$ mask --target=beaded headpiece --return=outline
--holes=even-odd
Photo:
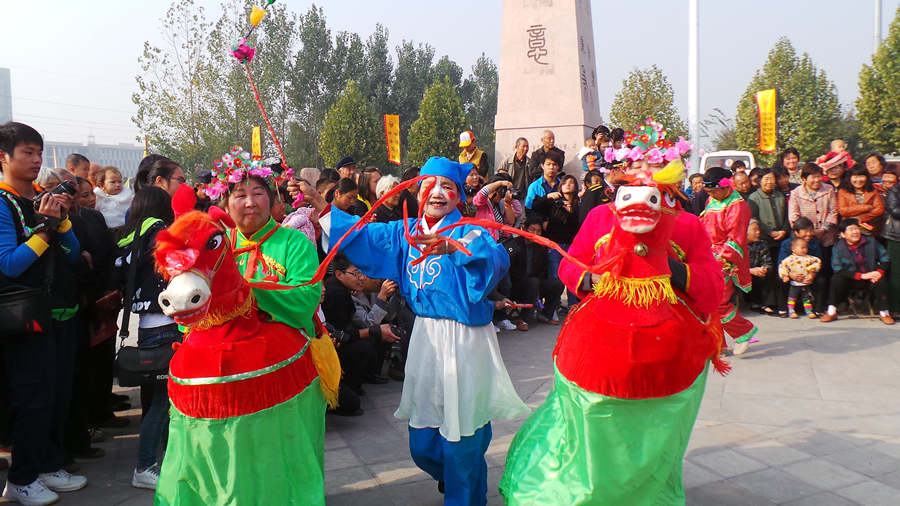
[[[235,184],[247,181],[253,176],[263,179],[270,188],[277,188],[276,175],[270,167],[264,166],[262,158],[254,156],[236,145],[230,152],[225,154],[215,162],[215,166],[212,172],[212,181],[205,190],[209,198],[216,199],[222,197],[229,189],[229,184]],[[283,175],[285,179],[293,177],[293,169],[286,169]]]

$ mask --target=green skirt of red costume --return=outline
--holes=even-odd
[[[172,404],[168,443],[154,503],[158,506],[263,505],[324,505],[324,414],[326,406],[309,348],[309,340],[283,324],[263,323],[260,332],[253,337],[226,343],[211,335],[190,333],[170,364],[169,394]],[[240,330],[228,333],[240,335]]]
[[[682,482],[682,461],[704,392],[710,354],[720,346],[721,335],[714,320],[701,321],[681,301],[673,307],[675,316],[662,324],[648,328],[597,320],[600,314],[617,314],[613,302],[591,295],[568,319],[561,333],[556,351],[555,384],[547,399],[523,424],[510,446],[500,489],[507,505],[525,506],[588,505],[669,506],[685,504]]]

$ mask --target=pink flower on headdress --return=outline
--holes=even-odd
[[[664,158],[666,162],[671,162],[676,160],[681,157],[681,153],[677,148],[673,146],[674,147],[670,147],[666,150]]]
[[[687,153],[695,147],[683,138],[683,136],[679,136],[679,140],[675,143],[675,147],[679,150],[680,154],[683,155]]]
[[[228,183],[240,183],[243,178],[243,174],[239,171],[235,170],[230,173],[227,178]]]
[[[226,165],[230,164],[231,160],[232,162],[232,157],[230,154],[226,154],[222,156],[221,162],[222,162]]]
[[[608,163],[612,163],[615,161],[616,157],[616,151],[614,148],[610,147],[604,151],[604,160]]]
[[[221,197],[226,193],[227,189],[227,185],[217,178],[212,184],[208,186],[205,192],[211,199],[217,199]]]
[[[250,170],[249,173],[254,176],[260,177],[265,179],[271,176],[272,172],[271,168],[267,167],[258,167]]]
[[[664,158],[663,154],[659,148],[653,148],[646,153],[647,161],[652,164],[658,164],[663,162]]]
[[[630,152],[629,148],[625,147],[623,147],[615,151],[615,157],[617,161],[621,161],[625,160],[628,156]]]
[[[719,187],[724,188],[728,188],[732,187],[732,179],[730,178],[722,178],[719,183]]]
[[[644,159],[644,153],[639,147],[635,147],[628,153],[627,158],[633,161],[638,161]]]
[[[285,179],[289,179],[293,178],[294,174],[294,170],[290,168],[287,168],[283,173],[283,178]]]

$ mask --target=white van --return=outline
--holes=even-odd
[[[715,167],[720,167],[730,169],[734,162],[739,160],[743,162],[748,172],[756,166],[754,155],[750,152],[746,151],[728,150],[709,153],[704,154],[701,160],[699,173],[704,173],[708,168]]]

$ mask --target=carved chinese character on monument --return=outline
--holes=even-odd
[[[602,123],[599,106],[593,33],[590,0],[504,0],[499,73],[498,110],[495,120],[496,140],[495,166],[512,153],[517,138],[524,137],[529,140],[531,151],[540,148],[543,130],[554,131],[557,147],[567,151],[565,171],[580,176],[580,163],[575,155],[595,127]]]

